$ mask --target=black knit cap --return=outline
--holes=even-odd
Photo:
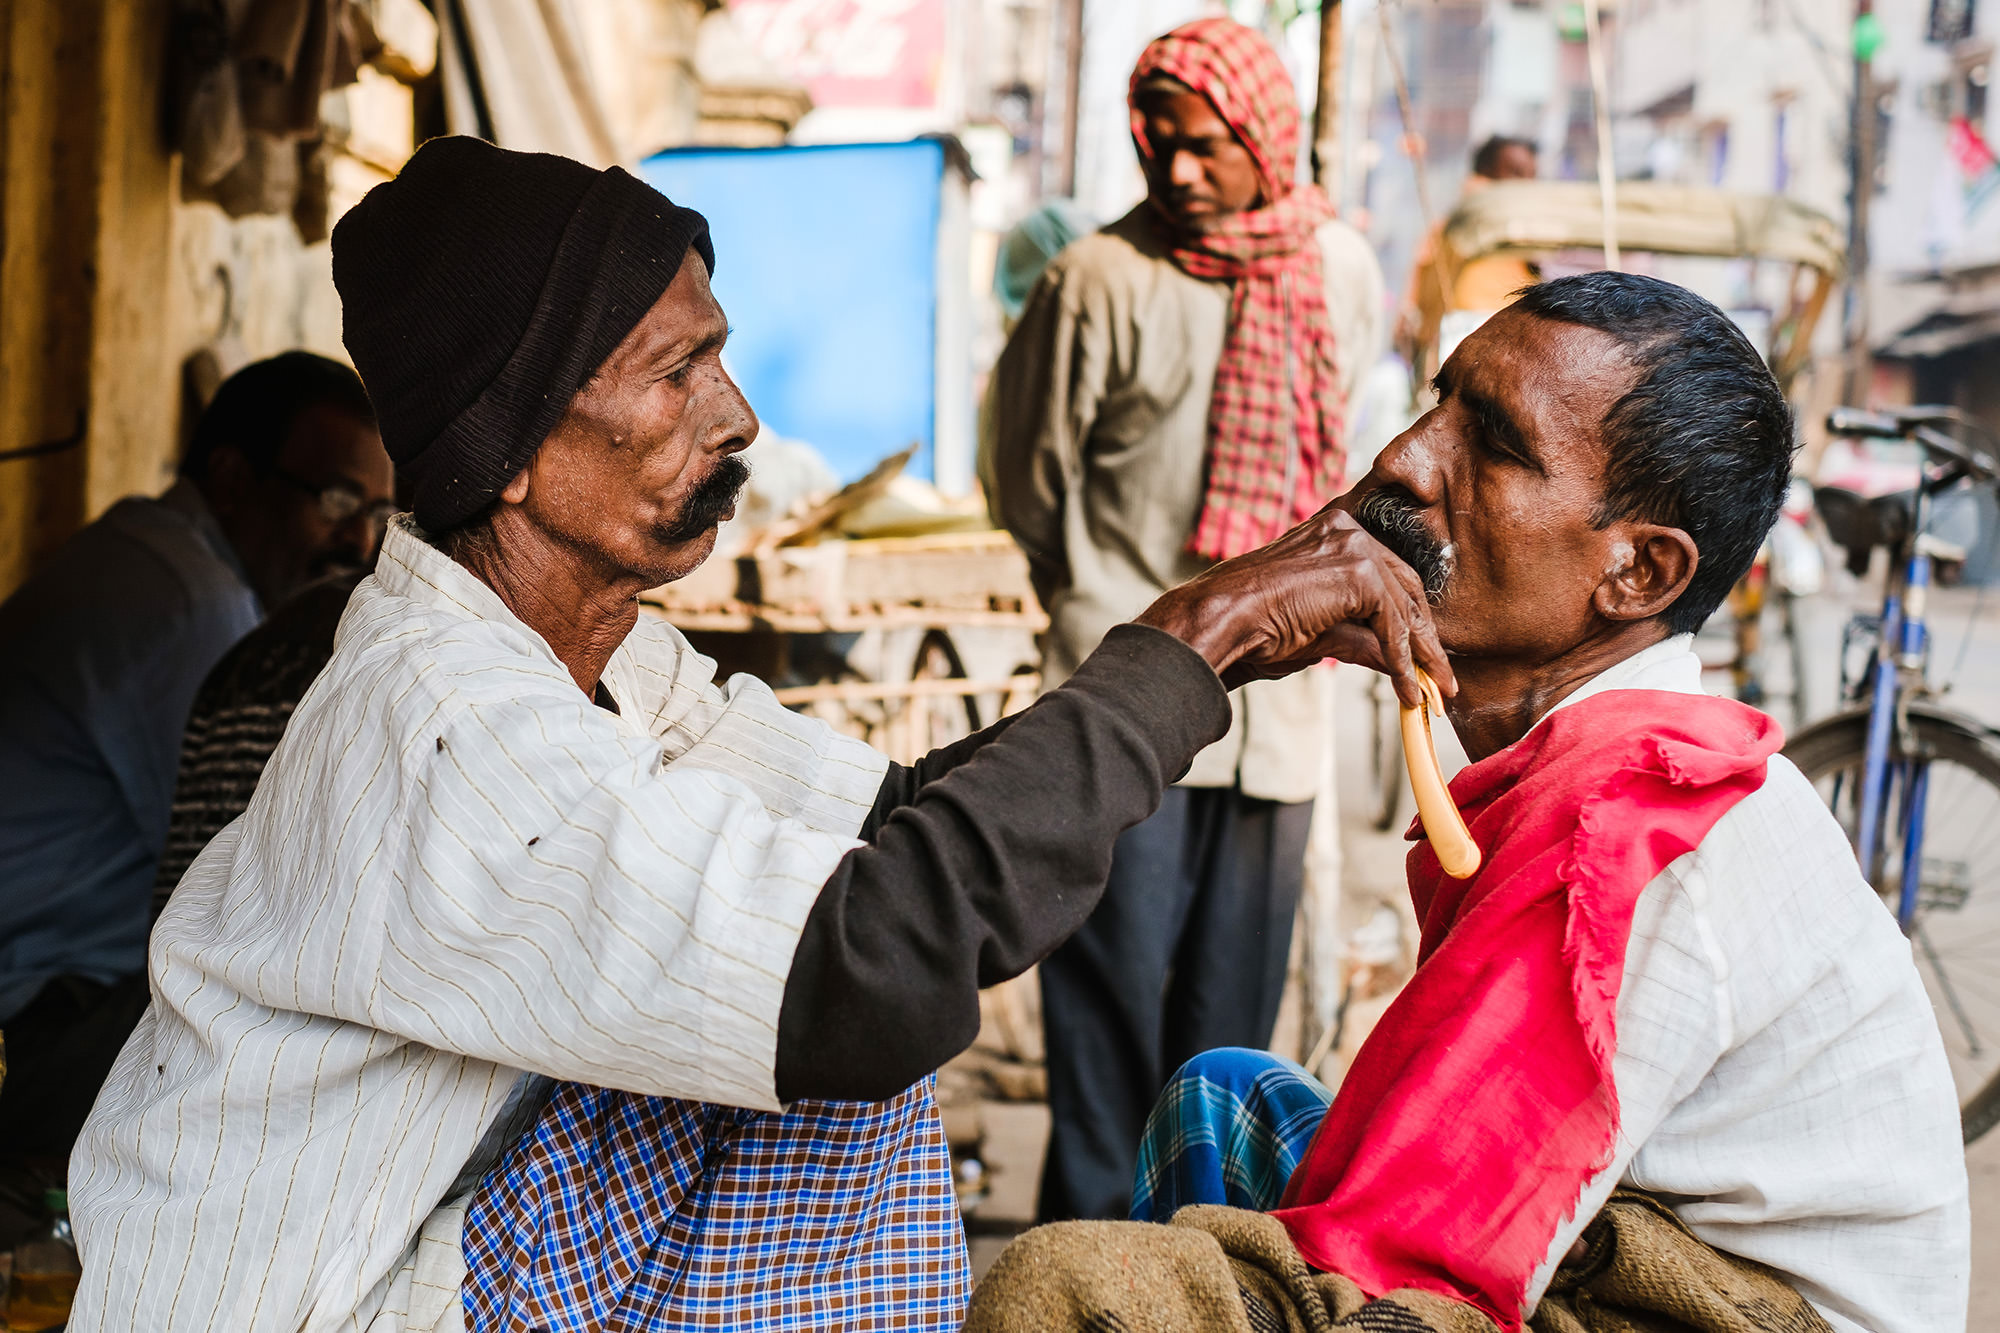
[[[424,143],[395,180],[376,187],[342,218],[332,234],[333,276],[343,304],[343,339],[375,406],[384,443],[399,471],[413,481],[415,520],[430,533],[444,532],[485,509],[533,457],[577,392],[671,283],[690,247],[713,272],[714,258],[706,221],[615,166],[601,171],[560,156],[508,151],[471,137],[444,137]]]

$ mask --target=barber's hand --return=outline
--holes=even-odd
[[[1420,578],[1346,514],[1328,507],[1269,545],[1217,565],[1158,599],[1137,621],[1172,633],[1202,654],[1230,689],[1255,679],[1282,677],[1329,656],[1389,674],[1404,705],[1417,706],[1422,701],[1414,670],[1421,665],[1447,696],[1456,694],[1455,679],[1437,636]]]

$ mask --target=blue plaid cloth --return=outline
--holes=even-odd
[[[1166,1222],[1181,1207],[1204,1202],[1266,1212],[1277,1207],[1289,1178],[1308,1149],[1333,1098],[1329,1090],[1297,1064],[1266,1052],[1222,1047],[1197,1056],[1178,1069],[1155,1104],[1141,1139],[1130,1217],[1135,1221]]]
[[[882,1104],[802,1102],[783,1114],[634,1095],[577,1084],[561,1084],[537,1123],[481,1182],[464,1224],[466,1327],[474,1333],[632,1333],[689,1329],[956,1330],[970,1288],[966,1249],[931,1078]]]

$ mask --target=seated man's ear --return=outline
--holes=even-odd
[[[531,489],[531,475],[533,471],[533,461],[525,467],[512,479],[501,493],[499,499],[509,504],[518,505],[525,501]]]
[[[1696,572],[1699,556],[1694,542],[1682,529],[1642,523],[1615,523],[1605,530],[1611,557],[1603,578],[1593,593],[1593,608],[1607,620],[1622,622],[1644,620],[1661,614],[1684,592]]]

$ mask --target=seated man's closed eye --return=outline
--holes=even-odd
[[[1239,1284],[1249,1307],[1281,1287],[1344,1318],[1339,1291],[1416,1310],[1468,1307],[1502,1330],[1540,1326],[1539,1307],[1606,1308],[1609,1275],[1655,1241],[1697,1256],[1625,1323],[1559,1322],[1559,1327],[1735,1327],[1902,1331],[1964,1327],[1969,1259],[1967,1187],[1953,1082],[1909,947],[1859,874],[1844,836],[1761,712],[1704,694],[1691,638],[1751,563],[1789,484],[1791,414],[1759,355],[1721,312],[1694,294],[1651,278],[1603,272],[1537,285],[1465,341],[1437,376],[1438,403],[1338,502],[1420,576],[1460,689],[1445,705],[1472,762],[1451,787],[1486,860],[1466,881],[1448,877],[1416,829],[1407,874],[1422,935],[1417,969],[1333,1095],[1288,1061],[1249,1051],[1214,1051],[1186,1065],[1156,1107],[1141,1151],[1133,1218],[1165,1223],[1185,1204],[1220,1204],[1274,1216],[1298,1272]],[[1255,1265],[1257,1218],[1204,1210],[1167,1229],[1108,1223],[1088,1241],[1045,1227],[975,1295],[969,1329],[994,1328],[1037,1282],[1140,1326],[1151,1316],[1094,1279],[1086,1250],[1140,1266],[1159,1235],[1207,1228],[1239,1276]],[[1681,1299],[1741,1320],[1691,1323]]]

